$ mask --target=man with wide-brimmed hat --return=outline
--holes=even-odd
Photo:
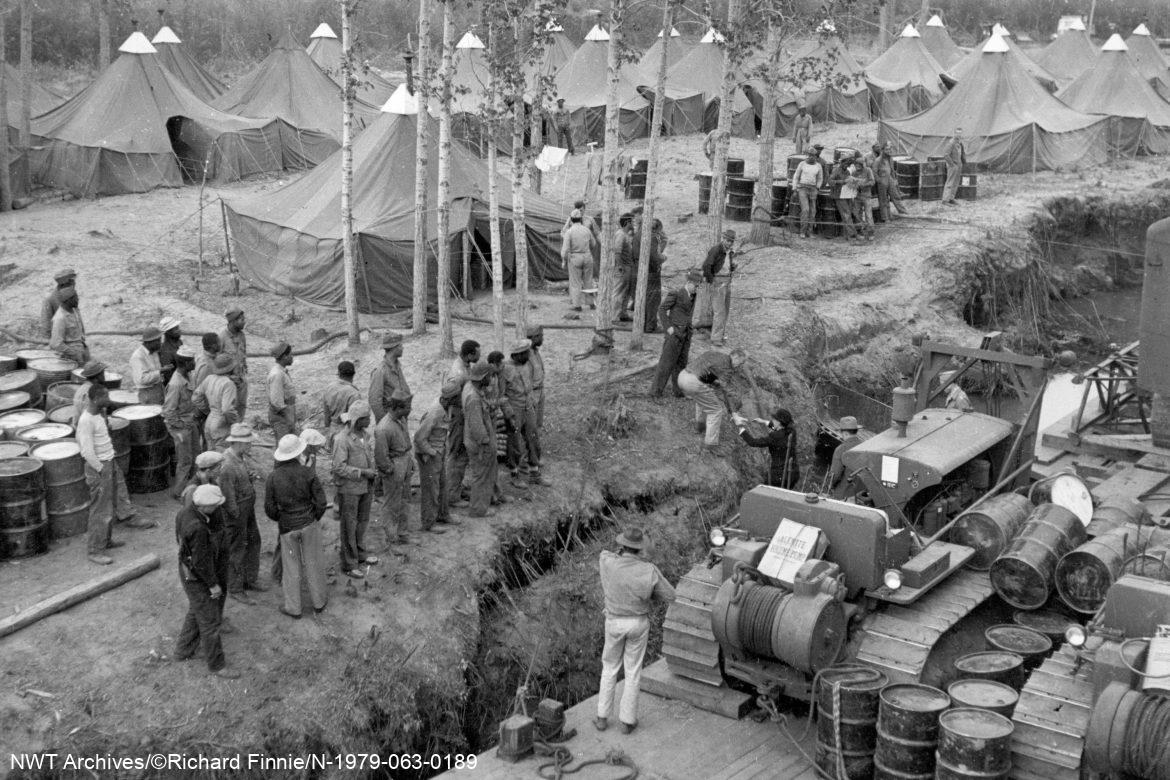
[[[41,316],[42,327],[45,339],[51,337],[53,317],[60,305],[60,295],[62,290],[76,287],[77,272],[71,268],[65,268],[54,274],[55,288],[43,301]]]
[[[511,479],[520,487],[527,487],[523,484],[525,475],[529,484],[546,486],[551,484],[540,475],[542,451],[536,409],[532,394],[533,376],[531,361],[532,342],[526,338],[517,340],[509,348],[510,359],[504,364],[503,377],[506,415],[510,422],[513,433],[509,441],[508,464],[511,470]],[[527,459],[526,474],[523,463]]]
[[[400,544],[409,544],[408,527],[408,504],[411,479],[414,469],[413,447],[407,421],[412,406],[412,396],[404,389],[396,389],[388,399],[387,413],[376,426],[374,452],[376,467],[381,480],[384,494],[383,511],[387,533],[391,541]]]
[[[191,476],[191,468],[198,452],[199,438],[195,425],[195,407],[193,401],[193,389],[190,384],[190,373],[194,367],[194,353],[189,347],[181,346],[172,357],[174,370],[167,384],[162,411],[162,417],[173,442],[175,459],[175,471],[172,481],[171,495],[178,501],[183,486]]]
[[[679,373],[687,365],[691,340],[693,315],[697,286],[704,280],[701,271],[693,269],[688,272],[684,286],[667,292],[658,310],[659,321],[664,333],[663,346],[651,388],[651,396],[661,397],[668,383],[677,397],[683,395],[677,384]]]
[[[342,360],[337,367],[337,379],[325,389],[322,395],[322,425],[326,432],[327,446],[332,447],[332,443],[346,424],[342,417],[352,404],[361,399],[361,394],[354,384],[355,368],[354,363],[348,360]]]
[[[221,353],[215,357],[210,373],[196,388],[193,394],[193,402],[198,410],[206,415],[204,430],[205,446],[209,449],[223,450],[232,425],[240,420],[237,399],[237,386],[232,377],[235,367],[235,362],[232,356]]]
[[[463,384],[457,379],[449,379],[442,385],[438,399],[424,412],[414,436],[414,447],[419,466],[420,482],[420,526],[424,532],[443,533],[444,529],[435,527],[436,523],[445,524],[450,523],[445,467],[447,442],[453,408],[459,407]]]
[[[193,492],[192,506],[182,508],[176,518],[180,580],[188,599],[189,607],[177,639],[174,656],[175,660],[188,660],[198,651],[202,653],[212,674],[227,679],[237,679],[239,674],[227,668],[221,641],[223,602],[226,583],[223,551],[216,539],[215,527],[223,522],[218,517],[225,498],[217,485],[202,485]]]
[[[236,387],[235,402],[237,420],[245,419],[249,392],[247,361],[247,339],[244,330],[246,323],[246,315],[240,307],[232,307],[225,312],[226,326],[218,335],[220,353],[231,357],[233,368],[230,377]]]
[[[332,476],[337,489],[336,497],[340,519],[340,555],[341,571],[348,576],[359,579],[366,576],[360,567],[364,564],[370,565],[378,563],[378,559],[364,548],[365,533],[369,523],[373,490],[373,481],[378,474],[371,444],[367,432],[371,421],[369,405],[358,399],[341,416],[345,426],[334,438],[332,450]]]
[[[268,589],[259,583],[259,563],[261,538],[255,514],[256,491],[253,482],[254,476],[247,460],[248,454],[256,438],[249,425],[238,423],[233,425],[226,440],[227,448],[224,452],[218,482],[225,498],[224,509],[226,529],[226,544],[228,559],[228,590],[231,597],[243,603],[252,603],[245,590],[264,591]]]
[[[139,404],[162,405],[165,395],[165,387],[158,352],[161,345],[162,333],[157,327],[152,326],[145,329],[141,338],[141,343],[132,353],[129,360],[131,377],[137,390]]]
[[[709,287],[712,309],[712,321],[711,340],[713,345],[722,345],[726,337],[726,328],[730,305],[732,276],[736,267],[734,262],[736,234],[734,230],[728,229],[723,231],[720,242],[709,249],[701,269],[705,282]]]
[[[320,613],[328,601],[320,522],[327,508],[325,493],[317,474],[299,460],[306,446],[297,435],[288,434],[280,439],[274,452],[274,467],[267,480],[265,492],[265,512],[270,519],[278,523],[282,564],[281,582],[284,602],[280,609],[283,614],[298,619],[302,616],[301,588],[303,580],[307,583],[313,608]]]
[[[652,601],[657,600],[668,604],[676,598],[674,589],[656,566],[646,559],[647,540],[641,528],[633,527],[619,534],[616,540],[619,547],[617,552],[602,550],[599,559],[600,579],[605,601],[605,635],[597,714],[593,725],[599,730],[606,730],[612,707],[618,674],[624,663],[625,681],[618,717],[624,734],[630,733],[637,726],[637,706],[642,668],[650,627],[649,615]]]
[[[159,350],[159,359],[164,375],[164,381],[169,381],[169,375],[175,363],[175,355],[183,345],[180,320],[172,316],[165,316],[160,319],[159,328],[163,336]]]
[[[49,348],[65,359],[74,361],[80,365],[86,363],[91,356],[87,345],[85,329],[79,311],[79,300],[76,288],[67,287],[57,290],[59,305],[52,319],[49,343]]]
[[[103,362],[96,360],[89,360],[77,372],[84,381],[79,385],[73,396],[73,413],[71,422],[75,427],[81,415],[88,405],[88,393],[89,387],[96,383],[104,385],[106,366]]]
[[[835,498],[844,500],[865,490],[864,483],[853,475],[847,475],[843,459],[844,455],[859,444],[869,438],[870,434],[861,431],[859,421],[855,416],[848,415],[841,418],[838,427],[841,437],[841,443],[834,449],[827,478],[830,494]]]
[[[292,348],[286,341],[280,341],[269,351],[275,361],[267,376],[268,421],[273,429],[274,438],[278,440],[288,434],[298,432],[296,414],[296,392],[288,371],[293,362]]]
[[[389,401],[395,392],[400,390],[408,396],[411,392],[400,364],[400,359],[403,353],[403,338],[399,333],[389,332],[383,337],[382,346],[384,353],[383,360],[371,373],[368,401],[376,423],[380,422],[388,413]]]

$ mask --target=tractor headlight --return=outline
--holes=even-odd
[[[1072,647],[1077,648],[1083,647],[1087,640],[1087,632],[1083,626],[1074,624],[1069,626],[1066,630],[1064,635],[1066,640]]]
[[[902,573],[897,569],[888,569],[883,575],[883,582],[886,588],[891,591],[896,591],[902,587]]]
[[[722,528],[716,527],[711,530],[709,534],[709,540],[712,546],[717,547],[722,547],[727,543],[726,535]]]

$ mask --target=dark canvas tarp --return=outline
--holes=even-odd
[[[262,120],[279,120],[282,161],[285,168],[298,169],[317,165],[340,147],[343,117],[341,89],[315,64],[289,34],[285,33],[267,57],[212,103],[215,108],[225,112]],[[354,100],[354,128],[357,132],[377,116],[379,109],[360,100]]]
[[[197,63],[172,29],[168,26],[162,26],[151,41],[157,52],[157,56],[163,67],[180,81],[197,97],[205,102],[210,102],[225,91],[226,85]]]
[[[1164,57],[1145,24],[1140,24],[1125,41],[1129,49],[1130,55],[1138,69],[1146,79],[1152,81],[1155,88],[1163,95],[1170,95],[1170,65]]]
[[[985,46],[998,37],[1008,49],[1008,54],[1024,71],[1028,73],[1049,92],[1055,92],[1059,85],[1058,79],[1025,54],[1010,37],[993,36],[984,41],[955,65],[943,74],[944,82],[949,84],[958,83],[969,77],[981,67],[982,60],[981,55]]]
[[[32,122],[34,175],[40,182],[86,196],[143,192],[157,187],[182,185],[184,172],[196,181],[205,174],[209,181],[231,181],[250,174],[281,170],[279,131],[274,123],[232,116],[216,110],[199,100],[160,64],[149,41],[140,33],[134,33],[120,49],[121,55],[85,90]]]
[[[879,126],[879,140],[890,142],[895,150],[921,160],[945,154],[957,127],[961,128],[968,161],[995,172],[1025,172],[1101,162],[1107,157],[1104,136],[1109,121],[1104,117],[1087,115],[1071,109],[1046,92],[1009,52],[996,35],[984,48],[977,67],[936,105],[922,113],[905,119],[882,121]]]
[[[809,112],[815,120],[842,123],[868,122],[871,118],[869,91],[864,72],[837,35],[831,34],[797,52],[788,65],[792,83],[803,83]]]
[[[1128,157],[1140,154],[1170,154],[1170,103],[1164,102],[1138,70],[1120,36],[1115,34],[1105,44],[1094,64],[1071,84],[1057,93],[1057,97],[1074,109],[1090,114],[1103,114],[1111,117],[1107,138],[1110,155]]]
[[[936,13],[922,28],[921,32],[923,43],[927,49],[944,68],[952,67],[965,56],[966,52],[957,45],[951,37],[940,17]]]
[[[555,78],[556,98],[563,98],[570,112],[575,142],[582,146],[591,141],[604,145],[607,80],[608,35],[596,25]],[[643,80],[635,64],[626,64],[618,72],[619,137],[624,143],[648,135],[651,106],[638,91],[638,81]]]
[[[1032,59],[1056,78],[1063,85],[1070,83],[1093,65],[1098,52],[1087,32],[1083,29],[1066,29],[1051,43],[1039,51],[1032,53]]]
[[[723,51],[711,30],[682,58],[667,70],[667,86],[674,88],[685,88],[700,92],[703,104],[703,113],[700,125],[695,131],[707,132],[717,127],[722,85]],[[755,109],[740,87],[748,81],[741,76],[736,76],[736,87],[733,92],[732,119],[732,135],[745,138],[755,138]],[[671,47],[676,43],[672,40]]]
[[[228,216],[235,256],[244,277],[259,287],[328,307],[343,307],[342,232],[340,202],[340,152],[283,189],[228,203]],[[416,116],[383,112],[354,144],[353,220],[359,267],[357,286],[360,307],[366,312],[383,313],[411,305],[415,194],[414,188]],[[453,243],[452,278],[459,279],[461,235],[465,233],[477,244],[487,232],[487,166],[461,145],[451,145],[451,233],[444,238]],[[559,206],[531,191],[526,191],[525,202],[530,276],[535,279],[564,280],[559,255],[563,217]],[[438,123],[430,117],[428,159],[438,159]],[[433,205],[437,198],[437,167],[430,166],[427,201]],[[505,198],[499,213],[510,237],[510,199]],[[427,236],[437,234],[437,214],[433,207],[428,212]],[[501,176],[499,186],[506,192],[507,176]],[[514,251],[510,243],[504,249],[508,256]]]
[[[895,43],[865,68],[875,115],[881,118],[890,119],[902,118],[923,111],[941,100],[945,92],[940,76],[944,68],[927,50],[919,34],[912,25],[907,25]]]
[[[3,63],[6,86],[6,101],[8,124],[9,162],[10,176],[14,197],[21,197],[28,194],[29,162],[28,156],[20,146],[18,129],[22,112],[22,87],[23,81],[19,70],[8,63]],[[64,99],[34,81],[30,86],[30,117],[35,117],[48,111],[62,103]]]
[[[316,64],[338,85],[342,85],[342,49],[341,42],[328,24],[322,22],[312,34],[306,52],[312,61]],[[356,67],[355,77],[357,81],[356,97],[372,105],[379,107],[387,101],[398,83],[387,78],[372,68],[361,63],[355,63]]]

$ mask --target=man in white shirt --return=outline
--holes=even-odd
[[[810,148],[805,161],[801,162],[794,171],[791,183],[791,190],[796,193],[801,211],[801,231],[802,237],[809,238],[813,227],[816,206],[817,192],[825,183],[824,169],[815,150]]]
[[[162,405],[165,398],[165,388],[162,377],[162,370],[159,355],[162,337],[161,331],[156,327],[149,327],[143,332],[142,343],[135,349],[130,358],[130,366],[131,376],[138,393],[139,403],[144,404]]]

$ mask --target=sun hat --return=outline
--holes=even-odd
[[[195,460],[195,464],[198,469],[206,469],[211,468],[223,462],[224,457],[221,453],[212,450],[203,452],[196,456]]]
[[[291,347],[286,341],[279,341],[271,348],[270,353],[273,358],[278,359],[285,355],[286,353],[291,352]]]
[[[403,338],[401,334],[394,332],[387,332],[382,339],[382,349],[389,349],[401,345],[403,342]]]
[[[306,428],[301,433],[299,438],[303,441],[306,446],[321,446],[325,444],[326,440],[323,434],[312,428]]]
[[[205,484],[195,488],[192,495],[192,501],[195,506],[200,507],[214,508],[220,506],[225,502],[225,498],[221,490],[217,485]]]
[[[244,423],[235,423],[231,427],[229,436],[224,439],[228,442],[251,443],[255,441],[256,437],[250,426]]]
[[[145,329],[140,340],[144,343],[156,340],[160,340],[162,337],[162,332],[156,327],[151,326]]]
[[[843,416],[839,423],[840,430],[859,430],[860,427],[859,422],[855,416]]]
[[[646,543],[643,532],[640,528],[633,527],[621,533],[616,538],[617,543],[625,547],[640,550],[644,548]]]
[[[107,365],[97,360],[89,360],[78,372],[83,378],[90,379],[106,370]]]
[[[161,332],[165,333],[180,326],[182,322],[178,319],[170,316],[165,316],[160,321],[158,327]]]
[[[469,372],[469,377],[470,381],[475,382],[479,381],[490,375],[493,371],[491,367],[487,364],[482,362],[477,362],[470,367]]]
[[[352,403],[347,411],[340,415],[342,422],[348,423],[364,417],[368,417],[371,411],[368,403],[359,400]]]
[[[231,355],[224,353],[220,353],[215,358],[212,368],[212,373],[218,375],[225,375],[231,373],[235,367],[235,360]]]
[[[303,453],[306,447],[305,441],[300,437],[295,434],[290,433],[283,436],[278,443],[273,456],[276,461],[281,462],[290,461],[296,458]]]
[[[530,340],[526,338],[516,340],[510,345],[509,354],[514,355],[521,354],[530,350],[532,345]]]

